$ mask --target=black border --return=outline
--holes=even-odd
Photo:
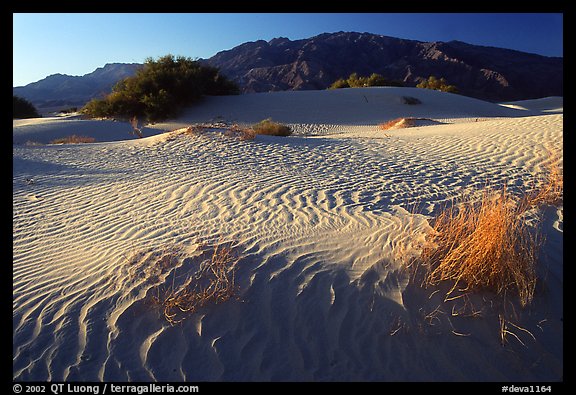
[[[339,2],[301,2],[297,1],[281,2],[207,2],[163,0],[159,2],[92,0],[83,1],[57,0],[53,2],[30,3],[24,2],[11,2],[4,14],[5,20],[3,25],[7,31],[12,25],[12,13],[88,13],[93,12],[106,13],[113,12],[138,13],[207,12],[222,13],[271,12],[286,13],[318,12],[349,13],[375,12],[462,13],[563,13],[565,25],[573,20],[573,13],[568,11],[567,3],[521,1],[523,2],[467,2],[459,7],[452,2],[427,2],[401,1],[391,2],[367,0],[353,3]],[[208,382],[188,383],[192,385],[198,385],[202,394],[211,391],[241,391],[257,389],[272,390],[281,385],[284,390],[295,391],[305,385],[307,389],[336,390],[355,392],[365,389],[364,385],[376,385],[376,391],[391,387],[404,389],[430,391],[445,389],[465,390],[470,388],[488,393],[502,393],[502,385],[513,385],[517,387],[536,386],[551,386],[553,393],[562,392],[573,380],[566,374],[562,382],[555,383],[539,382],[530,383],[516,382],[344,382],[311,383],[307,382],[286,383],[244,382],[233,383],[229,382],[220,383]],[[564,174],[568,179],[563,198],[570,200],[572,186],[571,163],[571,154],[564,158]],[[565,145],[572,146],[571,141],[574,137],[573,116],[569,110],[565,120]],[[565,47],[570,50],[564,52],[565,70],[574,70],[571,58],[572,41],[564,30]],[[570,205],[564,205],[564,221],[569,224],[563,228],[565,233],[571,241],[572,210]],[[566,88],[564,100],[568,100],[567,108],[572,109],[571,103],[572,91]],[[6,311],[6,318],[11,313],[8,294],[3,299]],[[7,152],[5,156],[7,164],[4,168],[12,169],[11,155]],[[46,382],[20,382],[21,385],[46,385]],[[12,374],[7,372],[4,380],[13,386]],[[101,395],[103,383],[83,382],[87,385],[99,385]],[[569,324],[572,314],[564,314],[564,322]],[[565,272],[564,277],[570,279],[571,264]],[[572,342],[572,336],[566,336],[564,340],[566,345]],[[160,384],[178,385],[183,383],[173,382],[161,382]],[[574,86],[567,81],[573,78],[564,79],[564,86]],[[7,244],[12,244],[8,239],[9,232],[5,232]],[[569,248],[564,250],[564,255],[572,253]],[[8,183],[11,177],[6,176],[4,180]],[[568,262],[573,263],[575,259],[569,257]],[[12,33],[3,37],[13,37]],[[127,383],[112,382],[119,385]],[[128,383],[134,385],[147,383]],[[11,82],[11,77],[5,79]],[[7,217],[5,223],[10,223]],[[565,73],[565,77],[572,75]],[[565,346],[564,350],[571,348]]]

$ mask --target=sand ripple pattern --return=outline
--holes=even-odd
[[[401,272],[396,246],[421,238],[428,225],[425,216],[409,214],[415,204],[430,215],[439,204],[466,189],[488,183],[524,186],[546,161],[545,145],[562,150],[562,115],[543,116],[435,126],[397,132],[389,138],[362,137],[345,128],[338,138],[318,132],[315,137],[258,137],[255,141],[240,142],[217,132],[172,138],[75,146],[14,147],[13,200],[13,379],[18,380],[177,380],[465,380],[469,374],[489,380],[510,379],[549,379],[562,371],[561,361],[546,353],[534,359],[534,368],[512,364],[506,350],[492,359],[492,369],[482,372],[468,370],[475,359],[461,355],[452,359],[454,336],[424,337],[416,331],[401,331],[402,323],[416,320],[418,310],[404,303],[408,280]],[[239,264],[240,300],[213,307],[175,327],[168,325],[147,301],[147,293],[162,280],[134,275],[127,262],[131,252],[155,250],[169,244],[193,246],[197,239],[221,238],[237,241],[245,251]],[[487,334],[469,347],[481,354],[486,343],[498,343]],[[443,359],[442,368],[428,365],[432,357]],[[562,218],[555,220],[555,229],[560,230]]]

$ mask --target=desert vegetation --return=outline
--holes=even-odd
[[[291,128],[283,124],[275,122],[272,119],[268,118],[257,123],[252,126],[252,130],[258,135],[288,136],[292,133]]]
[[[489,289],[502,296],[508,291],[517,294],[522,305],[527,305],[532,299],[536,281],[535,266],[539,241],[525,224],[516,199],[504,188],[498,191],[484,191],[479,201],[465,201],[455,206],[446,207],[435,219],[432,226],[435,232],[431,240],[434,246],[424,249],[422,259],[429,271],[425,281],[425,285],[436,285],[445,281],[452,282],[452,287],[447,295],[452,296],[457,292],[472,291],[482,289]]]
[[[143,118],[131,116],[121,122],[86,121],[73,117],[14,121],[13,164],[13,380],[48,380],[52,377],[97,380],[137,380],[351,380],[561,380],[563,372],[563,280],[564,213],[562,201],[563,98],[545,98],[524,103],[528,110],[519,118],[517,109],[440,92],[411,88],[363,88],[341,91],[283,92],[208,99],[181,117],[153,126],[142,127]],[[35,148],[31,140],[48,141],[73,134],[96,137],[97,144],[51,145]],[[258,136],[255,131],[274,133],[284,129],[270,123],[293,129],[290,137]],[[415,123],[413,128],[382,131],[377,126],[390,120],[393,127]],[[422,105],[403,104],[403,96],[421,99]],[[311,353],[330,356],[303,363]],[[546,146],[558,151],[547,159]],[[153,137],[134,142],[139,133]]]
[[[209,252],[193,262],[193,267],[183,283],[176,285],[174,278],[176,269],[183,257],[181,252],[173,248],[168,248],[162,252],[153,256],[155,260],[150,269],[159,273],[168,271],[172,271],[172,279],[168,278],[166,282],[167,286],[157,286],[150,298],[152,305],[159,307],[165,319],[172,325],[178,324],[200,309],[208,306],[225,302],[237,296],[238,288],[235,281],[236,264],[240,261],[236,251],[232,246],[219,242],[212,246],[201,245],[201,248]]]
[[[285,137],[291,135],[292,131],[290,127],[281,123],[275,122],[270,118],[261,121],[249,127],[241,127],[238,125],[233,125],[227,130],[227,134],[231,136],[240,138],[240,140],[253,140],[258,135],[280,136]]]
[[[420,83],[415,86],[418,88],[420,88],[436,90],[444,92],[454,93],[458,93],[457,87],[453,85],[449,85],[443,77],[439,79],[434,76],[429,76],[429,78],[420,82]]]
[[[356,73],[352,73],[347,79],[341,78],[332,83],[328,89],[353,88],[363,87],[380,86],[394,86],[401,87],[405,85],[400,81],[390,80],[380,74],[374,73],[369,76],[360,76]]]
[[[160,121],[177,115],[184,107],[197,101],[205,95],[226,95],[239,93],[238,86],[219,73],[218,69],[188,58],[179,56],[167,55],[156,60],[149,58],[145,61],[144,66],[137,71],[135,76],[122,80],[115,85],[112,92],[103,99],[93,99],[82,109],[83,113],[91,117],[115,117],[129,119],[135,116],[150,121]]]
[[[551,160],[545,176],[536,182],[532,190],[514,194],[505,185],[498,189],[486,188],[478,199],[463,199],[446,206],[434,219],[432,223],[433,232],[430,236],[429,242],[423,249],[417,269],[423,268],[425,273],[422,283],[425,287],[447,282],[452,285],[446,295],[447,299],[460,297],[470,291],[489,290],[503,298],[512,295],[517,296],[522,307],[530,304],[533,298],[536,284],[536,267],[538,252],[542,242],[536,230],[527,225],[526,216],[529,211],[547,204],[557,205],[562,201],[563,191],[563,179],[561,170],[555,165],[556,161]]]
[[[25,99],[18,96],[13,96],[13,119],[34,118],[41,117],[37,110],[32,103]]]
[[[50,144],[71,144],[88,143],[92,143],[96,142],[96,139],[92,137],[77,135],[73,134],[73,135],[68,136],[50,141]]]

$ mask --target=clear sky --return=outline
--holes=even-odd
[[[458,40],[473,44],[506,48],[548,56],[563,56],[563,13],[522,13],[518,14],[480,13],[450,14],[418,13],[375,13],[289,14],[285,13],[263,14],[179,14],[159,13],[153,14],[137,13],[131,14],[89,13],[73,14],[51,13],[42,14],[16,13],[13,17],[13,86],[22,86],[53,74],[84,75],[108,63],[141,63],[148,57],[157,57],[169,54],[198,58],[208,58],[220,51],[230,49],[246,41],[267,40],[277,37],[286,37],[292,40],[306,38],[326,32],[350,31],[365,32],[421,41],[443,41]]]

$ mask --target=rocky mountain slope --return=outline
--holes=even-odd
[[[17,87],[13,88],[13,94],[24,98],[30,101],[39,109],[78,106],[82,106],[88,101],[93,98],[103,96],[109,93],[116,82],[134,74],[137,69],[143,65],[135,63],[125,64],[127,63],[111,63],[99,68],[92,72],[83,76],[73,76],[61,74],[57,74],[51,75],[39,81],[27,85],[23,87]]]
[[[321,34],[311,38],[293,41],[286,38],[277,38],[267,41],[247,42],[229,50],[222,51],[208,59],[200,60],[220,69],[222,73],[239,84],[243,92],[260,92],[286,90],[302,90],[325,89],[333,82],[354,72],[363,75],[378,73],[390,79],[403,81],[406,86],[413,86],[432,75],[444,78],[464,95],[490,101],[511,101],[553,96],[563,96],[563,58],[542,56],[506,49],[473,45],[458,41],[442,42],[422,42],[367,33],[347,32]],[[125,64],[113,63],[105,66],[83,76],[53,75],[24,87],[13,88],[13,93],[30,101],[39,109],[61,106],[81,106],[91,99],[109,93],[114,83],[121,79],[134,74],[140,64]]]
[[[563,95],[563,59],[543,56],[505,49],[472,45],[457,41],[445,42],[421,42],[366,33],[341,32],[323,34],[307,39],[292,41],[286,38],[277,38],[268,42],[262,40],[243,44],[227,51],[220,52],[207,61],[220,69],[224,74],[240,83],[245,92],[256,92],[280,90],[324,89],[337,79],[355,72],[365,76],[375,72],[391,79],[402,80],[406,86],[414,86],[423,79],[433,75],[446,78],[450,84],[457,86],[461,94],[491,101],[504,101]]]

